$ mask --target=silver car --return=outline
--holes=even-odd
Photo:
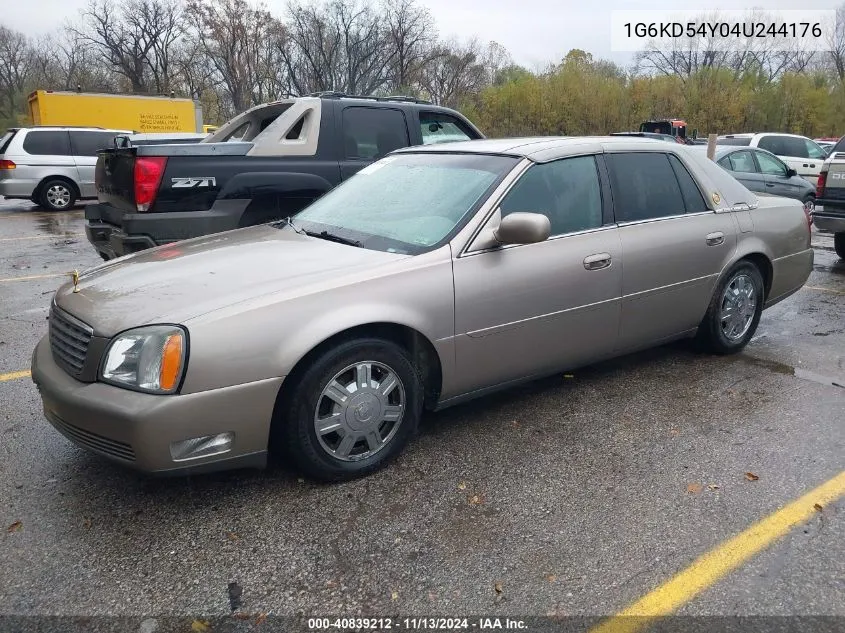
[[[753,335],[763,310],[801,289],[813,266],[809,222],[800,201],[754,195],[704,155],[682,146],[637,139],[604,137],[491,140],[408,148],[372,164],[289,220],[187,240],[113,260],[60,287],[51,306],[49,331],[34,351],[31,368],[49,421],[72,441],[123,464],[146,471],[173,472],[263,466],[271,450],[314,479],[337,480],[370,473],[395,457],[415,433],[423,410],[443,408],[515,384],[676,339],[696,336],[702,345],[718,355],[739,352]]]
[[[44,208],[52,210],[62,210],[72,207],[78,199],[97,198],[94,180],[94,175],[97,158],[97,150],[111,146],[116,134],[131,134],[131,132],[98,128],[36,127],[10,129],[0,140],[0,195],[10,199],[29,199]]]

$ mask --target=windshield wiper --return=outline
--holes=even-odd
[[[300,227],[294,224],[290,216],[286,216],[282,222],[283,222],[292,229],[298,234],[306,234],[306,231]]]
[[[354,240],[330,233],[325,230],[318,232],[314,232],[304,231],[307,235],[351,246],[357,247],[361,247],[362,245],[360,241]]]

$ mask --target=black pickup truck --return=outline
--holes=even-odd
[[[458,112],[406,97],[366,98],[331,93],[274,102],[258,106],[238,115],[201,142],[187,145],[159,145],[135,146],[118,136],[114,147],[100,151],[95,173],[98,202],[85,207],[87,237],[105,260],[179,240],[272,221],[291,216],[354,173],[393,150],[412,145],[484,138],[477,128]]]

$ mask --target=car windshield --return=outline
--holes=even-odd
[[[293,217],[293,225],[279,225],[320,237],[352,243],[368,249],[407,254],[418,254],[439,246],[456,232],[516,164],[517,158],[476,154],[420,153],[389,156],[368,166]]]

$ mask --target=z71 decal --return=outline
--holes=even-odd
[[[185,177],[181,178],[172,178],[172,188],[191,188],[212,187],[216,187],[216,179],[213,177]]]

